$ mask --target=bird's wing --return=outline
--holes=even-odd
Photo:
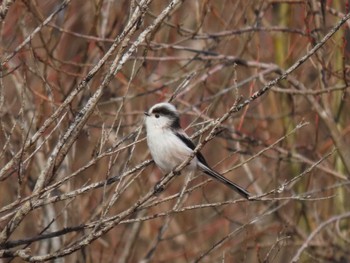
[[[238,193],[242,196],[247,199],[249,199],[250,195],[250,193],[243,188],[229,180],[214,170],[210,168],[203,155],[199,152],[198,153],[197,151],[196,156],[198,160],[198,167],[205,173],[215,179],[226,185]],[[176,136],[189,148],[192,150],[194,150],[196,146],[195,145],[189,137],[183,132],[175,132]]]
[[[195,145],[189,137],[184,133],[179,132],[175,132],[176,136],[189,148],[192,150],[194,150],[196,146]],[[199,161],[200,162],[208,166],[208,165],[203,155],[198,151],[196,154],[196,156]]]

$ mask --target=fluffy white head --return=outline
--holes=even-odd
[[[164,103],[160,103],[156,104],[149,109],[149,111],[145,112],[146,118],[145,125],[146,123],[147,133],[152,132],[153,129],[180,129],[180,126],[179,115],[177,111],[175,106],[169,103],[162,102]]]

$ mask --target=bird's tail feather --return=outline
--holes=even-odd
[[[200,162],[198,162],[198,165],[201,170],[208,175],[213,178],[217,180],[226,185],[235,191],[243,197],[247,199],[249,199],[250,195],[250,193],[246,190],[238,185],[229,180],[217,172],[205,165]]]

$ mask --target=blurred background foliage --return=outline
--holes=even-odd
[[[221,125],[216,137],[205,145],[202,151],[211,166],[256,195],[270,194],[253,201],[242,200],[227,188],[199,174],[187,185],[189,190],[181,199],[177,196],[184,184],[184,175],[175,178],[162,193],[153,196],[144,204],[103,234],[97,234],[99,223],[130,208],[160,180],[162,173],[151,163],[143,161],[151,159],[144,139],[143,112],[155,103],[172,99],[182,115],[181,122],[189,134],[194,134],[212,121],[224,115],[232,106],[243,102],[291,66],[314,47],[349,10],[349,0],[268,1],[206,0],[181,1],[136,49],[122,66],[103,87],[101,95],[66,151],[59,148],[63,156],[46,175],[44,185],[36,192],[39,177],[50,164],[50,157],[72,124],[99,89],[112,66],[112,61],[135,43],[140,35],[168,5],[170,1],[150,1],[129,39],[117,46],[96,74],[90,77],[88,72],[99,63],[125,29],[140,1],[89,0],[33,1],[3,1],[1,13],[0,40],[1,63],[0,126],[0,231],[0,254],[4,262],[41,261],[39,256],[59,262],[290,262],[308,238],[312,237],[298,262],[350,262],[349,242],[350,106],[349,100],[350,42],[349,20],[314,54],[288,76],[231,117]],[[71,248],[90,234],[97,237],[57,260],[55,254]],[[33,200],[32,206],[10,233],[6,232],[28,200]],[[86,85],[75,94],[60,114],[53,115],[85,80]],[[194,138],[196,142],[203,140],[208,132]],[[48,119],[51,123],[36,135]]]

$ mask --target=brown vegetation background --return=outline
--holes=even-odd
[[[350,26],[348,1],[320,1],[194,0],[189,1],[111,0],[23,1],[3,0],[0,7],[0,37],[1,67],[0,90],[0,256],[2,262],[239,262],[350,262],[350,113],[349,93],[350,69]],[[181,123],[193,137],[211,166],[254,194],[254,200],[244,200],[228,188],[199,173],[193,177],[168,175],[164,177],[151,161],[145,140],[142,113],[155,103],[171,100],[181,113]]]

